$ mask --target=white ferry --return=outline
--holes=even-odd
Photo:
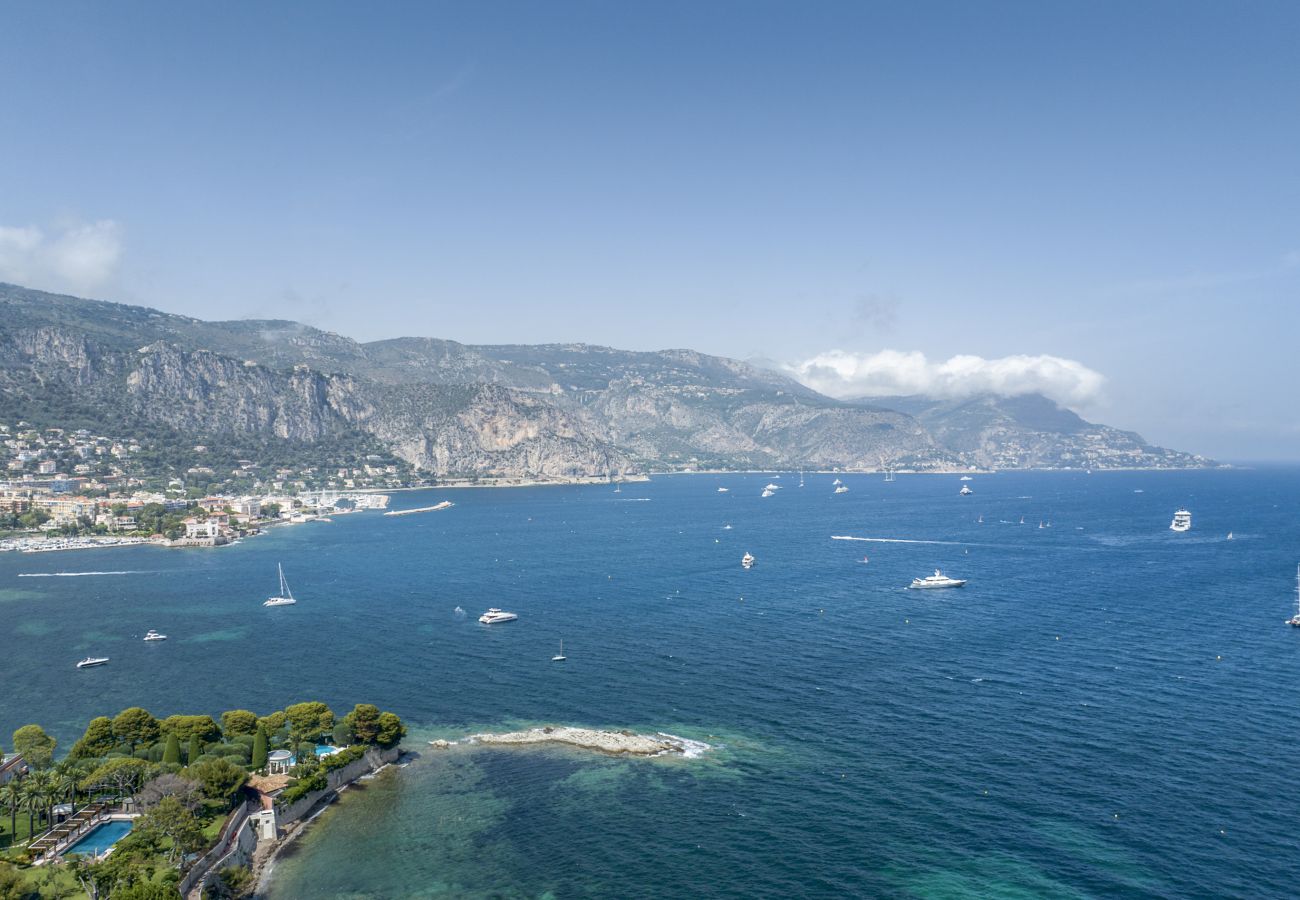
[[[923,579],[915,578],[909,588],[918,589],[955,588],[962,587],[966,584],[966,580],[955,579],[942,575],[941,571],[936,569],[933,575]]]
[[[491,624],[502,623],[515,620],[518,618],[517,614],[510,612],[503,611],[497,608],[490,608],[479,618],[479,622],[483,624]]]
[[[1178,532],[1186,532],[1190,530],[1191,526],[1191,514],[1187,509],[1180,508],[1175,513],[1169,529]]]

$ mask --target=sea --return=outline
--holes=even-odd
[[[1287,897],[1300,891],[1296,778],[1300,733],[1300,630],[1283,624],[1296,610],[1296,566],[1300,559],[1300,468],[1172,472],[1042,472],[957,475],[840,475],[850,491],[835,495],[830,474],[768,473],[663,476],[644,483],[394,493],[394,509],[453,500],[453,508],[397,518],[366,511],[284,528],[219,549],[122,548],[42,554],[0,553],[0,743],[19,725],[38,721],[67,749],[90,718],[140,704],[157,715],[272,709],[319,698],[341,713],[362,701],[395,711],[410,725],[407,760],[348,790],[274,863],[269,898]],[[431,747],[428,741],[544,724],[669,733],[710,745],[694,758],[625,759],[560,748]],[[907,585],[937,569],[969,582],[961,589],[917,592]],[[279,562],[299,603],[263,608],[278,586]],[[476,620],[490,606],[517,612],[518,621],[486,627]],[[1194,516],[1191,532],[1172,533],[1169,520],[1184,505]],[[88,654],[112,658],[100,669],[74,668]],[[169,634],[165,642],[143,643],[148,628]]]

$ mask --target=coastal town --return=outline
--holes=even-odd
[[[363,509],[385,509],[388,504],[387,490],[413,486],[409,468],[378,454],[350,466],[283,465],[272,468],[252,459],[227,459],[230,451],[194,444],[180,457],[191,466],[159,464],[160,452],[147,440],[94,434],[85,429],[35,428],[19,421],[0,430],[0,549],[33,552],[145,543],[176,547],[221,546],[275,524],[295,524]]]

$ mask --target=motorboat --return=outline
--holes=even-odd
[[[279,574],[280,586],[280,591],[278,595],[267,599],[263,605],[266,607],[272,607],[295,604],[296,600],[291,593],[283,572],[282,565],[277,564]]]
[[[761,494],[761,498],[767,498],[774,495],[774,491],[769,488],[765,488]]]
[[[716,492],[723,493],[727,492],[730,490],[728,488],[724,487],[718,487]]]
[[[743,556],[741,562],[742,567],[746,569],[751,568],[755,562],[755,557],[747,551]]]
[[[940,570],[936,569],[933,575],[923,579],[915,578],[909,588],[918,589],[955,588],[962,587],[966,584],[966,580],[951,578],[943,575]]]
[[[167,639],[167,635],[163,634],[151,629],[146,634],[143,639],[145,642],[154,641],[161,641]]]
[[[969,485],[962,485],[962,486],[959,492],[960,495],[970,495],[974,493],[974,492]]]
[[[1226,540],[1231,541],[1235,540],[1234,534],[1230,531],[1226,536]]]
[[[517,613],[507,612],[497,608],[490,608],[479,618],[479,622],[483,624],[493,624],[502,623],[518,619]]]
[[[834,494],[839,494],[848,492],[849,488],[843,484],[839,484],[833,491]]]
[[[959,480],[964,482],[973,480],[971,476],[967,475],[962,475]]]
[[[107,664],[110,661],[109,658],[101,658],[87,657],[75,665],[79,669],[99,666]]]
[[[1183,508],[1179,508],[1175,513],[1169,529],[1178,532],[1186,532],[1190,530],[1191,526],[1191,513]]]
[[[782,487],[773,483],[770,483],[765,486],[765,490],[772,491],[780,490]]]
[[[842,482],[838,477],[833,480],[833,485],[837,485],[837,486],[842,484]]]

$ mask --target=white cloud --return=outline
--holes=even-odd
[[[13,227],[0,225],[0,279],[30,287],[57,290],[86,291],[102,285],[115,274],[122,250],[121,226],[113,220],[102,220],[92,223],[76,223],[60,227],[50,233],[36,226]]]
[[[959,355],[942,362],[930,362],[923,353],[886,350],[867,355],[832,349],[802,362],[785,366],[786,372],[812,388],[833,397],[864,397],[919,394],[940,397],[959,397],[982,393],[1009,395],[1040,393],[1066,406],[1085,407],[1099,400],[1105,380],[1101,374],[1074,360],[1045,355],[1018,355],[992,359],[971,355]]]

